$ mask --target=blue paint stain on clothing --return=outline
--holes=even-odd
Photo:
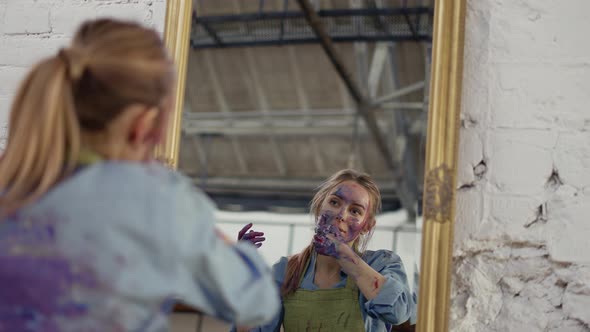
[[[77,264],[71,261],[56,250],[55,235],[55,227],[58,221],[46,216],[37,219],[21,220],[18,216],[0,223],[0,286],[0,300],[1,330],[14,331],[60,331],[56,317],[71,319],[86,315],[89,307],[84,303],[77,302],[70,296],[75,287],[99,288],[99,285],[92,270],[82,264]]]

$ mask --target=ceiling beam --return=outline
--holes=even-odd
[[[386,142],[382,135],[378,125],[370,103],[363,94],[361,89],[355,82],[346,68],[342,59],[336,50],[334,45],[330,37],[325,30],[315,10],[308,0],[297,0],[298,3],[308,23],[320,41],[321,45],[332,64],[344,83],[346,87],[356,104],[357,110],[365,121],[373,137],[379,151],[383,158],[385,163],[390,170],[396,172],[397,166]]]
[[[420,81],[398,89],[387,95],[376,98],[374,101],[375,104],[381,104],[408,94],[419,90],[423,89],[425,85],[425,81]],[[420,103],[421,108],[424,106]]]
[[[252,82],[252,84],[259,107],[261,110],[263,115],[262,119],[265,123],[268,118],[268,114],[270,110],[268,99],[261,85],[260,79],[256,64],[250,50],[248,49],[244,49],[247,65]],[[267,131],[268,138],[277,170],[278,170],[281,175],[285,175],[287,171],[284,158],[281,151],[279,148],[276,138],[273,134],[273,132]]]
[[[229,137],[234,136],[265,137],[272,135],[276,137],[303,137],[307,136],[322,137],[340,137],[346,140],[350,138],[350,134],[354,129],[353,125],[345,126],[322,126],[320,125],[311,127],[275,126],[270,127],[266,126],[232,127],[228,127],[223,125],[202,125],[193,126],[185,123],[183,126],[183,132],[187,135],[196,135],[216,137],[223,136]],[[359,136],[364,138],[369,136],[369,132],[365,126],[359,126]],[[386,124],[380,125],[383,130],[387,129]]]
[[[296,49],[288,45],[287,50],[289,57],[290,70],[293,76],[293,82],[297,96],[303,115],[305,123],[312,125],[311,112],[309,102],[303,86],[299,65],[296,54]],[[315,165],[318,172],[322,174],[326,173],[325,170],[325,163],[320,152],[319,145],[315,137],[309,137],[308,141],[309,141]]]
[[[317,188],[326,179],[322,178],[315,179],[294,177],[242,177],[220,176],[212,176],[207,179],[207,190],[222,191],[226,189],[247,191],[251,193],[267,191],[296,192],[307,195],[314,192]],[[396,185],[390,180],[376,179],[376,182],[382,192],[383,196],[389,197],[396,195]],[[198,174],[187,174],[195,177],[195,184],[200,185],[198,178]]]
[[[224,93],[223,94],[224,89],[222,88],[216,68],[212,60],[211,61],[210,51],[205,50],[205,51],[201,53],[207,69],[211,84],[212,84],[216,101],[221,111],[215,113],[221,113],[223,117],[227,119],[228,124],[231,126],[232,120],[231,114],[233,113],[231,110]],[[234,155],[237,161],[239,169],[242,174],[248,174],[248,167],[242,152],[243,150],[240,146],[239,142],[235,139],[231,137],[230,142]]]

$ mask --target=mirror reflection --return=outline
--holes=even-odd
[[[369,331],[412,331],[416,311],[381,312],[378,304],[366,310],[361,304],[372,299],[389,284],[376,273],[367,285],[360,281],[350,284],[347,276],[352,273],[381,272],[388,269],[375,261],[383,260],[398,283],[405,284],[411,301],[417,299],[420,259],[422,187],[428,101],[433,1],[360,1],[356,0],[326,1],[215,1],[195,1],[186,82],[179,163],[179,169],[193,178],[195,183],[211,197],[218,207],[218,227],[227,234],[254,242],[269,265],[279,262],[283,277],[290,273],[286,257],[301,257],[301,263],[290,266],[296,271],[290,291],[297,289],[352,289],[358,293],[354,310],[328,307],[322,317],[338,312],[347,312],[351,331],[360,326]],[[347,247],[369,267],[364,272],[329,259],[331,247],[321,245],[324,241],[348,244],[338,254],[346,256]],[[314,332],[323,324],[344,324],[344,318],[294,321],[286,315],[273,323],[305,330],[307,323]],[[199,319],[197,324],[205,331],[226,330],[231,327],[209,318]],[[292,304],[284,303],[284,309],[308,317]],[[390,293],[386,301],[404,307],[394,297],[400,293]],[[389,319],[371,319],[374,312]],[[356,179],[366,173],[371,177],[366,181]],[[372,192],[373,183],[379,189],[380,196]]]

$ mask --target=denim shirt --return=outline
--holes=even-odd
[[[0,222],[0,331],[168,331],[167,315],[177,299],[210,315],[226,321],[250,325],[267,323],[280,310],[280,300],[270,269],[250,243],[228,245],[218,236],[214,224],[214,206],[206,196],[192,185],[190,179],[155,164],[148,165],[120,162],[101,162],[83,168],[56,186],[41,199]]]
[[[416,313],[416,304],[412,293],[409,287],[404,266],[399,256],[388,250],[379,250],[375,251],[367,251],[362,255],[362,259],[375,270],[387,278],[378,295],[369,301],[359,290],[359,302],[366,332],[380,332],[389,331],[390,325],[399,325],[409,320],[414,324]],[[307,270],[300,285],[300,289],[311,290],[319,289],[314,283],[316,255],[314,251]],[[282,324],[284,312],[282,308],[280,313],[276,315],[270,323],[250,330],[257,332],[279,332]],[[288,261],[287,257],[283,257],[272,267],[275,281],[279,288],[283,282]],[[345,288],[347,275],[342,272],[340,276],[341,280],[333,288]]]

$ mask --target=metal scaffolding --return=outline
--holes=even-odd
[[[194,11],[191,38],[191,46],[195,49],[229,47],[260,46],[318,43],[320,39],[306,22],[305,13],[301,11],[289,10],[285,5],[285,10],[277,12],[261,11],[257,13],[247,13],[215,16],[201,15]],[[334,42],[370,42],[427,41],[431,40],[433,10],[429,7],[407,7],[403,8],[333,9],[320,10],[315,12],[330,39]]]
[[[310,199],[308,195],[321,179],[300,179],[286,180],[286,161],[277,138],[284,137],[300,137],[308,143],[314,157],[313,162],[318,171],[324,172],[326,161],[318,149],[318,138],[327,136],[344,138],[352,136],[351,157],[361,155],[359,141],[361,137],[372,137],[377,149],[390,173],[387,183],[381,183],[388,209],[403,206],[408,212],[408,221],[413,221],[420,206],[421,186],[417,173],[423,161],[413,153],[423,148],[419,140],[425,136],[425,124],[428,107],[429,53],[425,57],[424,79],[400,87],[397,81],[398,69],[394,57],[396,42],[408,41],[421,42],[428,51],[431,38],[433,8],[428,6],[384,8],[376,1],[365,1],[365,9],[351,3],[351,8],[339,9],[319,9],[307,0],[296,0],[301,10],[288,9],[286,0],[282,11],[263,11],[263,0],[257,13],[238,12],[230,15],[200,15],[194,12],[191,42],[192,49],[225,48],[315,43],[321,46],[341,79],[344,107],[337,109],[311,109],[302,86],[300,68],[294,48],[289,48],[289,62],[285,67],[292,73],[299,108],[274,110],[269,105],[266,94],[260,83],[259,72],[250,49],[243,50],[245,67],[239,70],[248,74],[257,109],[250,111],[232,111],[226,101],[209,53],[202,53],[221,112],[184,112],[183,131],[198,148],[200,174],[192,174],[196,180],[218,203],[231,205],[239,201],[246,205],[260,207],[261,201],[278,200],[287,206],[285,196],[295,197],[293,204],[305,206]],[[242,137],[260,137],[266,140],[279,176],[274,178],[247,177],[249,171],[242,149]],[[209,178],[207,173],[211,140],[220,137],[228,138],[243,177],[232,178],[224,177]],[[341,56],[332,44],[336,42],[355,42],[356,75],[349,74]],[[421,101],[400,101],[400,97],[421,91],[425,94]],[[281,195],[270,196],[260,189],[270,183],[273,190],[284,189]],[[377,42],[370,62],[366,42]],[[363,159],[355,157],[349,160],[349,166],[362,165]],[[378,89],[384,78],[389,81],[388,89]]]

